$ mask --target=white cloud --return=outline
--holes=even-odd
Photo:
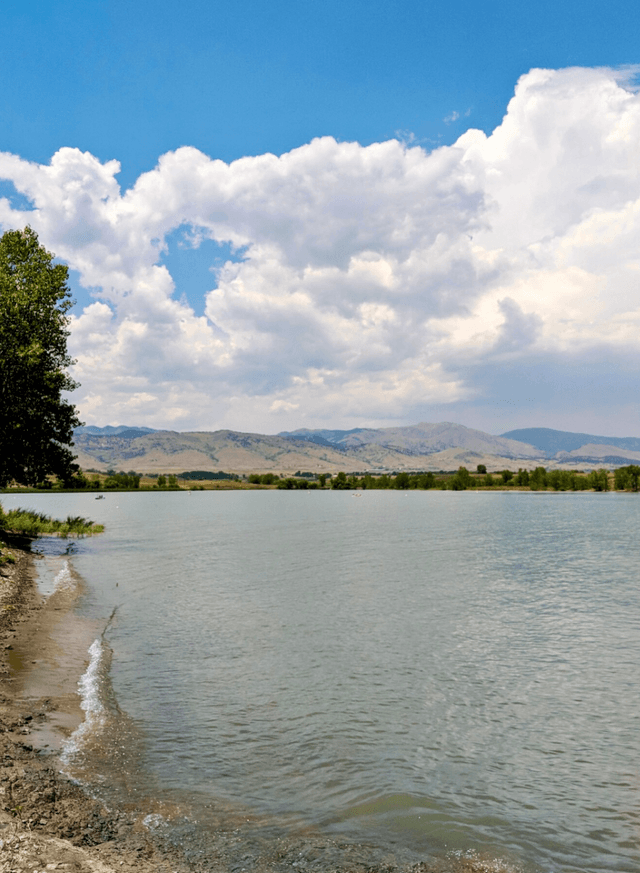
[[[463,117],[469,117],[471,113],[471,109],[469,107],[464,113],[454,110],[447,116],[443,119],[444,123],[448,125],[455,122],[459,120]]]
[[[640,96],[613,70],[533,70],[519,81],[502,124],[489,136],[470,129],[455,144],[432,151],[394,140],[365,147],[324,137],[279,157],[267,154],[226,164],[187,147],[165,155],[123,195],[115,179],[120,167],[73,148],[60,149],[46,167],[0,153],[0,175],[31,201],[34,211],[21,212],[0,199],[0,223],[4,229],[31,223],[45,245],[76,270],[97,299],[73,320],[70,346],[78,361],[75,374],[82,386],[74,397],[87,421],[182,427],[229,427],[274,430],[305,423],[370,423],[426,417],[432,405],[496,400],[498,368],[512,370],[514,395],[528,367],[553,367],[561,390],[548,400],[565,406],[579,378],[579,360],[607,348],[627,361],[638,353],[640,310],[638,238],[640,229]],[[208,237],[244,250],[241,263],[229,261],[218,271],[204,302],[205,317],[196,315],[161,260],[169,233],[182,226],[193,227],[193,245]]]

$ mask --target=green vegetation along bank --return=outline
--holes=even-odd
[[[282,476],[275,473],[240,475],[220,471],[214,474],[202,471],[192,471],[182,474],[143,474],[111,470],[104,473],[89,471],[77,474],[70,482],[50,479],[34,488],[10,488],[4,490],[13,493],[19,491],[157,491],[229,489],[334,490],[375,489],[422,490],[435,489],[456,491],[474,489],[545,491],[621,491],[638,492],[640,485],[640,465],[630,465],[611,471],[604,468],[587,472],[568,470],[548,470],[540,466],[531,471],[524,469],[488,473],[481,463],[473,473],[462,466],[456,471],[375,474],[339,472],[335,475],[298,472],[292,476]]]
[[[480,465],[474,474],[462,466],[454,474],[417,473],[413,474],[402,472],[395,475],[374,476],[367,474],[360,476],[341,472],[331,479],[330,488],[340,490],[365,489],[398,489],[402,490],[419,489],[461,490],[476,489],[503,489],[541,491],[587,491],[606,492],[610,490],[638,492],[640,477],[640,466],[632,465],[618,469],[613,473],[604,469],[596,470],[589,473],[561,470],[548,471],[541,466],[532,471],[521,469],[516,472],[506,470],[491,475]],[[285,480],[276,487],[310,487],[310,483],[304,484],[300,481],[284,484],[291,480]]]
[[[17,535],[24,537],[33,538],[43,535],[55,535],[60,537],[93,535],[103,531],[104,527],[80,516],[69,516],[64,520],[58,520],[44,514],[18,508],[5,513],[0,503],[0,534]]]

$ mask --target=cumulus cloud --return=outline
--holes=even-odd
[[[180,428],[224,426],[272,431],[298,425],[340,425],[409,421],[450,405],[494,403],[501,392],[527,390],[536,370],[549,375],[557,390],[546,400],[561,407],[578,391],[582,360],[588,373],[595,351],[628,361],[638,354],[640,311],[638,241],[640,226],[640,97],[619,72],[578,68],[558,71],[533,70],[519,81],[502,123],[490,136],[470,129],[455,143],[429,152],[405,139],[364,146],[323,137],[279,157],[269,154],[223,163],[188,147],[166,154],[124,194],[116,183],[119,165],[70,148],[60,149],[45,167],[0,153],[0,175],[33,205],[25,212],[0,199],[0,223],[4,229],[31,223],[45,245],[74,268],[97,299],[74,318],[70,343],[81,388],[74,397],[89,423],[127,422]],[[193,245],[211,238],[243,254],[215,270],[202,315],[196,315],[162,261],[169,235],[183,225],[192,229]]]

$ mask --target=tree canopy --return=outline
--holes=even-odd
[[[51,473],[66,481],[78,470],[71,448],[74,427],[80,426],[75,407],[62,396],[64,392],[78,387],[66,371],[73,362],[67,353],[68,311],[72,304],[68,281],[68,266],[54,262],[54,256],[39,244],[36,233],[29,226],[23,230],[5,232],[0,241],[0,488],[14,480],[23,485],[35,485]]]

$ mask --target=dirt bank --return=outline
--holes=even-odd
[[[10,654],[27,645],[34,654],[38,653],[38,624],[45,611],[35,584],[34,558],[21,548],[12,548],[15,564],[0,565],[0,873],[39,873],[46,870],[71,871],[75,873],[110,873],[132,871],[139,873],[207,873],[226,871],[230,873],[307,873],[377,873],[508,873],[517,869],[491,859],[455,857],[422,864],[394,858],[375,847],[333,840],[312,831],[274,836],[273,829],[265,829],[261,821],[221,808],[215,837],[204,856],[186,858],[179,848],[163,840],[148,817],[154,807],[108,809],[59,772],[55,755],[38,752],[30,741],[41,726],[53,717],[56,704],[51,697],[27,698],[20,696],[20,678]]]

